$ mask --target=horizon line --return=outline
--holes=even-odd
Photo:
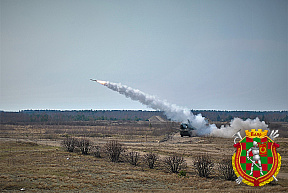
[[[70,111],[149,111],[147,112],[156,111],[163,112],[165,111],[156,110],[150,109],[152,110],[138,109],[31,109],[13,110],[4,110],[0,109],[0,112],[16,112],[33,111]],[[211,109],[189,109],[192,111],[226,111],[230,112],[234,111],[239,112],[243,111],[258,112],[287,112],[288,110],[229,110]]]

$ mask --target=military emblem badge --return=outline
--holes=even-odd
[[[276,177],[279,172],[281,164],[281,158],[280,154],[276,152],[276,148],[280,146],[274,142],[274,139],[279,136],[278,130],[272,131],[269,137],[267,136],[268,130],[262,131],[262,129],[257,130],[253,129],[251,131],[245,130],[246,135],[243,139],[240,134],[240,131],[235,134],[234,147],[237,148],[236,152],[232,157],[232,163],[234,171],[237,177],[236,181],[239,185],[242,181],[246,184],[252,186],[262,186],[272,181],[273,180],[278,181]],[[235,142],[238,137],[241,140],[237,143]]]

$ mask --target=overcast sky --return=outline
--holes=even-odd
[[[135,109],[152,110],[140,104],[89,80],[90,78],[122,83],[175,104],[193,109],[238,110],[288,110],[288,26],[288,0],[282,0],[186,0],[117,0],[113,1],[107,0],[100,1],[96,0],[0,0],[1,14],[1,91],[0,110],[13,111],[28,109]]]

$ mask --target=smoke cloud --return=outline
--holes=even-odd
[[[239,118],[234,118],[227,127],[222,125],[220,129],[217,128],[215,124],[209,124],[201,114],[195,115],[187,108],[178,106],[174,104],[171,104],[165,100],[160,100],[157,96],[147,94],[137,89],[134,89],[120,83],[114,83],[107,81],[101,81],[97,80],[97,82],[107,87],[112,90],[117,92],[135,101],[137,101],[155,110],[159,110],[164,112],[167,117],[173,121],[181,122],[185,122],[189,119],[192,126],[197,129],[196,134],[200,136],[203,135],[208,135],[218,137],[225,137],[229,138],[233,136],[237,132],[241,129],[241,135],[245,136],[244,130],[248,130],[255,129],[260,129],[264,130],[268,129],[268,124],[267,126],[263,120],[262,122],[257,118],[253,120],[249,119],[245,121]]]
[[[234,134],[240,130],[240,132],[241,136],[245,136],[245,130],[247,130],[251,131],[251,129],[262,129],[262,131],[267,130],[269,131],[268,125],[263,121],[260,121],[258,117],[255,119],[248,119],[244,121],[242,119],[238,118],[234,118],[230,123],[231,124],[227,126],[223,126],[223,124],[220,129],[215,129],[211,131],[211,136],[220,137],[224,137],[229,138],[233,136]]]

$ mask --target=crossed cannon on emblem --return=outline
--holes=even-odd
[[[258,169],[259,167],[260,173],[263,177],[264,176],[262,168],[261,159],[261,153],[262,153],[268,150],[266,150],[266,146],[263,146],[265,144],[260,144],[260,150],[257,141],[253,141],[253,146],[249,148],[246,153],[246,158],[244,157],[246,159],[252,162],[251,167],[251,171],[249,175],[251,176],[252,175],[253,177],[253,172],[254,164]],[[236,139],[240,139],[240,141],[243,139],[241,135],[240,134],[240,130],[232,136],[236,138],[234,138],[234,147],[236,147],[237,146]],[[272,130],[270,135],[269,136],[270,139],[273,140],[279,136],[278,131],[279,130]],[[243,178],[240,174],[239,174],[238,178],[234,181],[239,184],[242,182]],[[278,181],[276,177],[273,174],[272,176],[276,182],[277,181]],[[247,135],[247,133],[251,133],[252,132],[246,131],[245,131]],[[266,141],[265,145],[268,143]],[[251,160],[251,156],[253,156],[252,158]],[[262,130],[259,131],[262,132]],[[268,130],[266,133],[267,134]]]

